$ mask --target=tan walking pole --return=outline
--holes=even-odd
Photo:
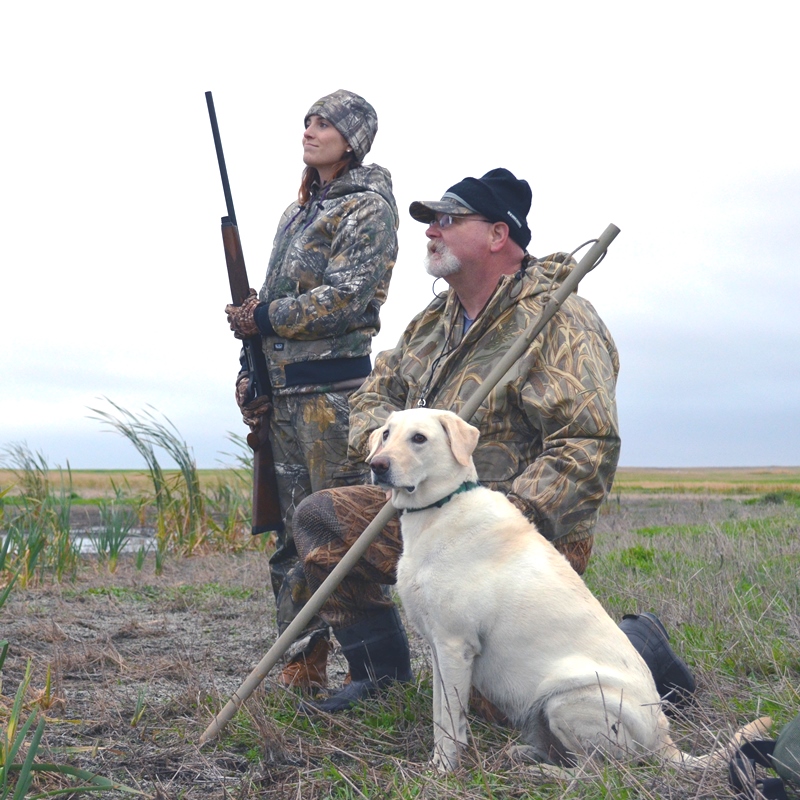
[[[301,610],[207,728],[200,738],[199,746],[217,735],[260,684],[364,553],[368,547],[391,519],[396,511],[388,501]],[[538,335],[571,293],[576,290],[581,279],[596,266],[620,230],[612,223],[595,242],[561,285],[551,293],[539,317],[511,347],[465,404],[458,416],[468,422],[481,404]]]

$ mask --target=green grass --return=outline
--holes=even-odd
[[[751,505],[754,504],[780,505],[786,503],[800,508],[800,491],[790,490],[784,490],[782,491],[772,491],[755,498],[752,498],[744,502]]]
[[[630,610],[651,610],[659,614],[671,632],[674,646],[700,675],[714,679],[709,701],[716,711],[732,710],[741,718],[769,712],[782,722],[798,712],[800,701],[796,687],[800,682],[800,640],[798,626],[800,619],[800,552],[798,515],[789,505],[781,515],[770,513],[770,504],[763,505],[766,516],[690,525],[682,523],[635,528],[605,548],[601,542],[586,574],[587,582],[615,618]]]
[[[672,723],[675,737],[686,751],[707,752],[739,725],[766,714],[773,716],[776,732],[800,711],[800,584],[800,517],[791,505],[774,515],[769,506],[753,507],[738,503],[732,508],[742,518],[730,519],[730,508],[723,507],[723,518],[691,524],[682,519],[663,525],[627,526],[625,520],[631,513],[624,502],[605,524],[617,533],[601,533],[585,579],[615,619],[628,612],[650,610],[658,613],[670,632],[674,649],[684,656],[699,681],[698,707]],[[270,787],[264,796],[416,798],[541,798],[548,800],[559,798],[717,798],[729,796],[725,769],[714,768],[701,775],[658,763],[590,763],[579,781],[548,778],[508,761],[504,754],[516,735],[471,716],[471,746],[458,773],[441,777],[426,766],[432,745],[430,670],[423,667],[414,686],[396,687],[388,697],[370,701],[349,714],[310,720],[297,712],[297,696],[272,687],[260,690],[237,719],[246,718],[247,738],[239,744],[251,755],[270,753]],[[654,511],[678,516],[664,500]],[[763,510],[769,513],[751,518],[746,515]]]
[[[152,585],[142,585],[135,588],[125,587],[106,586],[77,591],[64,590],[64,596],[68,598],[78,598],[83,596],[112,598],[120,600],[133,600],[137,602],[148,602],[158,599],[162,604],[180,602],[187,607],[200,604],[213,603],[225,598],[248,599],[256,595],[255,590],[221,585],[216,583],[197,584],[163,588]]]
[[[618,491],[651,494],[696,494],[711,493],[737,496],[789,491],[795,493],[800,492],[800,466],[759,468],[744,467],[728,468],[666,468],[660,469],[629,467],[619,467],[615,478],[614,489]]]

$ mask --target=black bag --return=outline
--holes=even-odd
[[[730,782],[738,798],[745,800],[760,800],[760,795],[769,800],[788,800],[792,796],[799,796],[800,790],[800,713],[783,730],[776,740],[759,740],[745,743],[735,754],[729,765]],[[778,774],[779,778],[760,777],[757,766],[772,770]]]

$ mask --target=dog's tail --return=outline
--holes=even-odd
[[[696,768],[714,764],[724,764],[728,762],[739,747],[746,741],[764,738],[772,726],[772,718],[764,716],[738,729],[728,744],[706,755],[698,756],[689,755],[680,751],[667,734],[661,754],[669,761],[692,768]]]

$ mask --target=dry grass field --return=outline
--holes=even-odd
[[[756,468],[742,467],[720,468],[646,468],[622,467],[617,472],[614,488],[618,491],[640,491],[693,492],[749,494],[784,491],[800,491],[800,467],[766,467]]]
[[[553,798],[709,798],[731,798],[724,769],[690,772],[652,762],[592,763],[571,780],[555,780],[507,759],[516,733],[470,715],[473,746],[461,771],[445,778],[431,772],[427,763],[432,745],[430,667],[427,654],[412,633],[416,681],[341,717],[309,718],[297,712],[300,697],[268,679],[217,739],[201,748],[196,742],[213,717],[272,644],[276,634],[265,544],[244,534],[240,546],[223,552],[203,545],[190,557],[169,553],[157,571],[153,551],[140,560],[132,554],[122,555],[115,573],[94,556],[82,556],[76,572],[59,580],[49,573],[13,590],[0,610],[0,638],[9,642],[0,689],[0,723],[7,728],[15,693],[31,669],[24,713],[40,714],[45,723],[36,761],[86,769],[154,798],[188,800],[211,798]],[[778,729],[800,710],[800,472],[799,468],[738,470],[621,470],[611,498],[602,511],[587,582],[615,620],[630,611],[657,612],[698,680],[697,706],[673,722],[675,736],[686,751],[706,752],[739,725],[764,713],[773,715]],[[112,480],[137,492],[136,473],[72,472],[73,510],[86,500],[114,497]],[[38,772],[35,791],[53,791],[75,783],[75,777]],[[335,685],[343,679],[346,665],[337,652],[328,675]],[[212,486],[221,475],[201,472],[203,485]],[[102,796],[132,797],[121,789],[107,789]],[[0,492],[10,484],[0,472]]]
[[[113,498],[115,494],[114,487],[122,487],[132,496],[141,495],[151,490],[152,484],[149,474],[142,470],[72,470],[68,473],[64,470],[49,470],[46,474],[51,485],[58,488],[62,481],[66,484],[71,483],[72,489],[77,499],[93,500],[103,498]],[[219,482],[229,480],[231,471],[224,469],[198,470],[202,488],[207,488]],[[13,497],[19,494],[21,489],[12,470],[0,468],[0,492],[5,488],[10,489],[8,496]],[[164,470],[167,477],[178,475],[176,470]]]
[[[658,468],[620,467],[615,480],[615,490],[626,492],[642,491],[651,492],[695,492],[753,494],[775,491],[800,491],[800,467],[720,468]],[[63,471],[50,470],[48,474],[51,484],[57,487],[62,478],[66,481],[71,475],[72,487],[78,498],[93,499],[114,496],[113,486],[128,486],[132,494],[142,493],[150,489],[150,476],[143,470],[73,470],[68,474]],[[230,471],[223,469],[201,470],[197,472],[204,488],[226,480]],[[14,487],[15,477],[11,470],[0,469],[0,490],[11,487],[10,497],[19,492],[19,487]],[[174,474],[178,471],[164,470],[167,475]]]

